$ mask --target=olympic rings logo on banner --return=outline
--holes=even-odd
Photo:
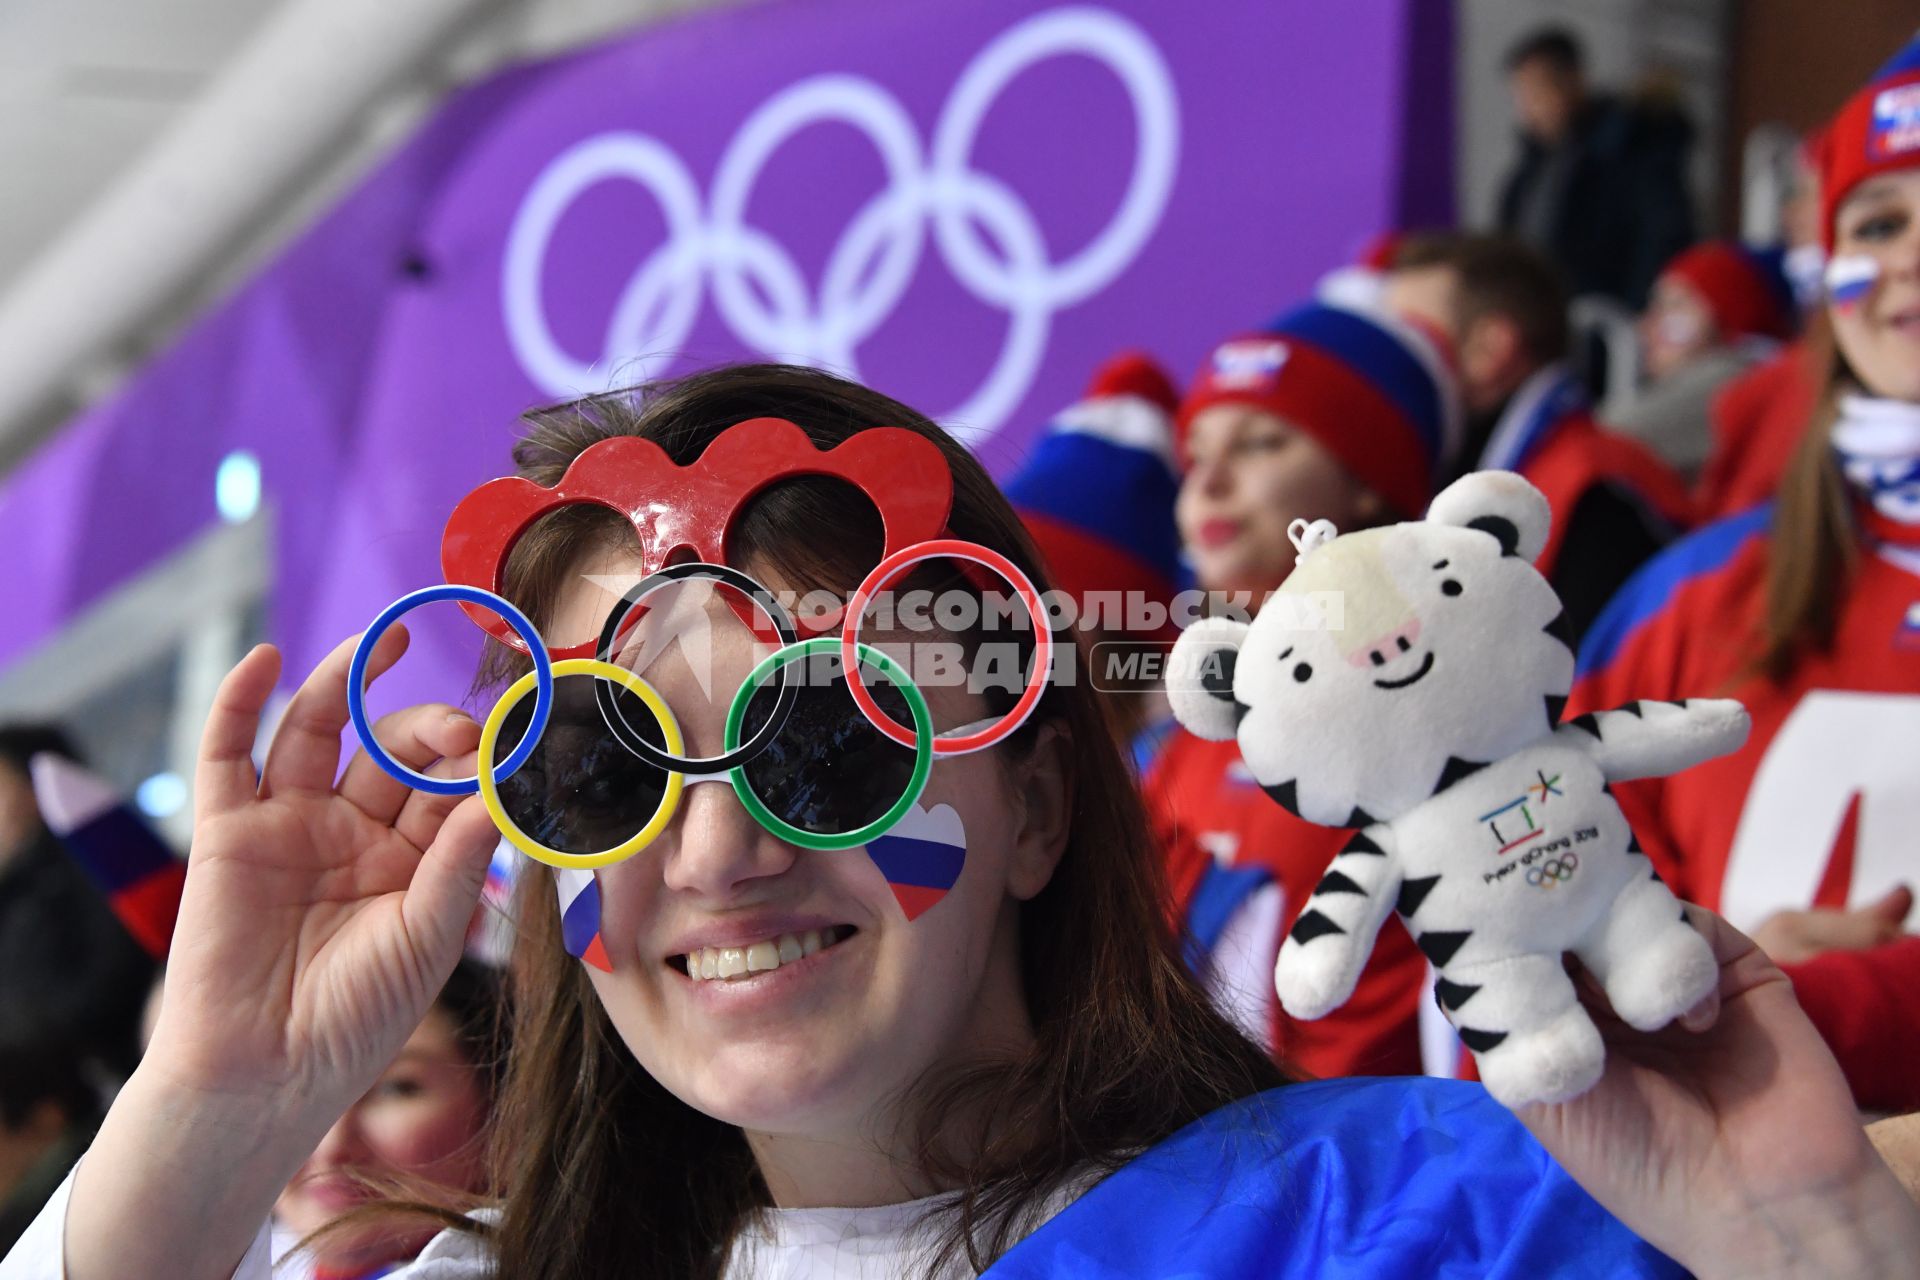
[[[514,215],[503,260],[501,299],[508,338],[525,373],[548,394],[570,397],[606,389],[611,374],[626,360],[681,350],[698,316],[709,280],[714,307],[737,339],[768,356],[820,365],[859,378],[858,350],[893,314],[918,272],[928,226],[946,268],[975,298],[1008,314],[1009,326],[996,363],[969,398],[942,417],[991,431],[1011,417],[1039,372],[1054,315],[1101,292],[1127,269],[1159,223],[1172,189],[1178,154],[1178,107],[1171,73],[1161,53],[1137,25],[1105,9],[1067,6],[1027,18],[993,40],[962,71],[934,127],[930,150],[924,150],[913,122],[895,96],[869,79],[840,73],[810,76],[768,99],[742,126],[723,153],[706,199],[680,156],[654,137],[625,131],[598,134],[569,147],[541,170]],[[969,166],[985,114],[1010,82],[1039,63],[1065,54],[1092,57],[1115,74],[1129,97],[1137,126],[1133,170],[1118,209],[1088,244],[1061,262],[1051,262],[1034,212],[1006,184]],[[584,191],[612,178],[638,183],[655,198],[667,225],[667,239],[643,260],[617,296],[598,356],[584,361],[561,346],[544,311],[542,277],[555,228]],[[751,194],[768,159],[796,132],[823,121],[847,124],[869,137],[888,172],[888,185],[855,214],[828,257],[816,298],[792,256],[773,235],[745,220]]]
[[[1527,883],[1537,888],[1552,889],[1559,883],[1570,880],[1578,869],[1579,861],[1577,854],[1569,852],[1560,857],[1554,858],[1528,869]]]

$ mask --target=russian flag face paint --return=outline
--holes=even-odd
[[[966,858],[966,836],[963,821],[951,805],[939,804],[931,810],[917,803],[888,833],[869,842],[865,848],[886,879],[908,920],[913,921],[940,901],[957,882]],[[594,871],[555,867],[554,874],[561,918],[563,940],[567,953],[605,972],[613,971],[601,935],[601,897]]]
[[[482,902],[489,908],[510,918],[512,897],[521,865],[521,859],[512,845],[504,839],[497,843],[488,867],[482,893]]]
[[[515,848],[505,839],[498,842],[490,860],[482,890],[480,904],[469,924],[465,951],[468,957],[497,968],[505,968],[509,962],[516,934],[512,900],[523,861]]]
[[[600,894],[594,872],[582,869],[556,868],[554,874],[561,915],[563,939],[567,953],[607,973],[613,970],[605,951],[601,935],[601,913]]]
[[[1836,256],[1827,263],[1825,277],[1829,305],[1837,310],[1846,311],[1858,307],[1871,292],[1879,277],[1880,267],[1876,259],[1858,254]]]
[[[950,805],[940,803],[931,810],[917,803],[888,833],[869,842],[866,849],[887,880],[909,921],[914,920],[942,899],[958,880],[966,857],[966,836],[962,819]]]

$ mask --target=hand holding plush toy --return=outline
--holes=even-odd
[[[1246,765],[1272,798],[1310,823],[1363,828],[1332,862],[1280,950],[1275,985],[1289,1015],[1317,1019],[1348,1000],[1388,911],[1395,908],[1439,974],[1436,995],[1495,1098],[1508,1107],[1567,1100],[1592,1087],[1605,1067],[1602,1042],[1562,965],[1570,950],[1599,982],[1620,1018],[1640,1031],[1660,1028],[1704,999],[1719,978],[1713,956],[1640,849],[1607,783],[1675,772],[1739,748],[1750,725],[1743,707],[1731,700],[1642,703],[1559,722],[1575,669],[1556,594],[1530,563],[1544,546],[1551,517],[1543,495],[1511,472],[1478,472],[1460,479],[1435,498],[1427,519],[1335,537],[1310,529],[1297,568],[1251,624],[1208,618],[1181,635],[1169,690],[1178,720],[1202,738],[1236,737]]]

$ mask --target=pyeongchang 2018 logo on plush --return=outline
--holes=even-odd
[[[938,416],[991,432],[1016,412],[1041,368],[1055,314],[1097,295],[1128,269],[1161,220],[1175,180],[1180,117],[1172,75],[1160,51],[1138,25],[1105,9],[1075,6],[1044,11],[1011,27],[982,48],[959,73],[927,140],[890,90],[860,75],[824,74],[801,80],[763,102],[735,131],[703,192],[686,162],[661,139],[617,130],[584,138],[555,157],[536,177],[514,214],[504,256],[500,294],[510,344],[522,369],[543,391],[564,398],[606,390],[633,360],[679,352],[708,302],[739,343],[768,357],[816,364],[858,379],[862,344],[886,325],[919,276],[929,240],[946,272],[975,298],[1009,318],[998,356],[967,398]],[[972,154],[983,123],[1011,83],[1049,60],[1090,58],[1117,78],[1130,105],[1135,146],[1125,188],[1105,223],[1076,251],[1055,259],[1045,217],[1003,181],[972,166]],[[570,208],[593,187],[610,180],[638,184],[655,199],[666,223],[665,239],[643,256],[606,317],[599,352],[581,352],[562,344],[546,308],[543,276],[550,248]],[[886,185],[839,230],[818,282],[809,281],[783,237],[799,242],[800,226],[749,225],[746,211],[762,172],[795,135],[820,122],[848,126],[869,139],[887,171]],[[1074,125],[1089,132],[1126,129],[1130,122],[1094,113]],[[795,225],[810,214],[801,206],[786,211]]]
[[[1876,160],[1892,157],[1920,147],[1920,82],[1884,91],[1875,97],[1868,145],[1869,155]]]

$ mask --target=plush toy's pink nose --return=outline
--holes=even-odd
[[[1410,617],[1403,625],[1366,643],[1349,657],[1349,661],[1357,667],[1366,668],[1383,666],[1410,651],[1419,637],[1421,626],[1417,617]]]

